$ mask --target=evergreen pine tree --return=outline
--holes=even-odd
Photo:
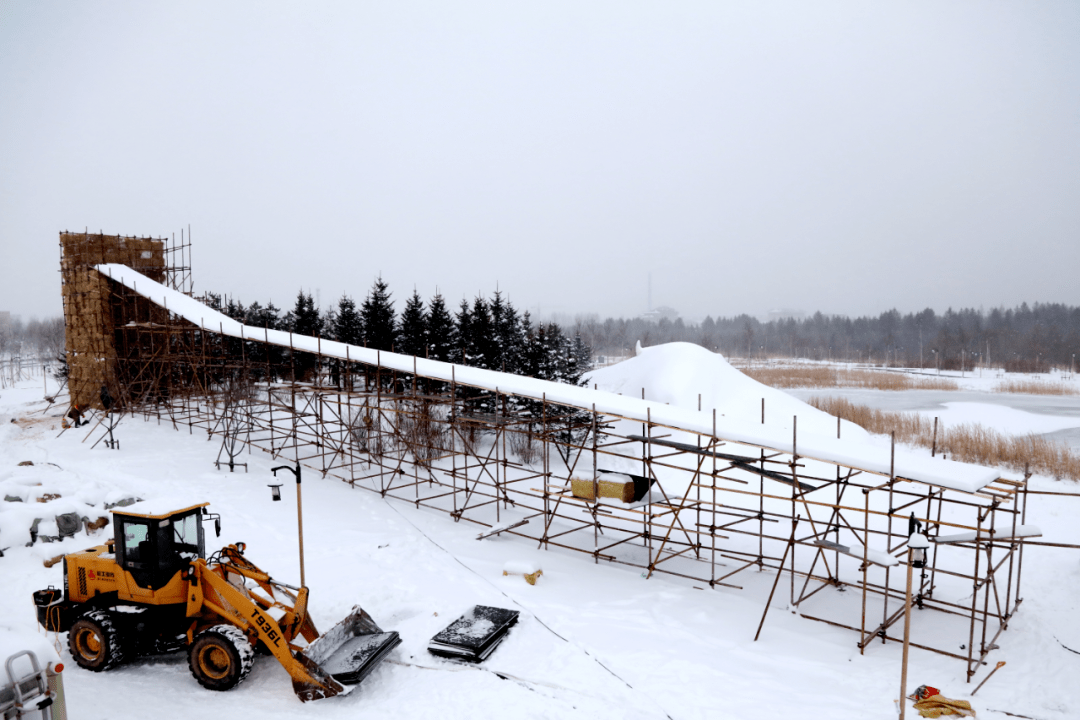
[[[363,328],[361,318],[353,299],[344,293],[338,303],[337,309],[332,318],[332,322],[327,327],[328,333],[334,340],[352,345],[363,345]],[[344,375],[345,387],[351,390],[354,385],[354,377],[359,371],[358,365],[338,360],[333,362],[331,369],[331,380],[336,387],[340,387]]]
[[[472,336],[472,320],[470,308],[467,300],[463,298],[455,317],[456,325],[456,341],[451,362],[469,365],[473,363],[470,356],[469,345]]]
[[[529,346],[528,365],[536,367],[536,377],[557,382],[580,383],[580,374],[576,373],[576,364],[572,360],[572,344],[563,333],[561,327],[557,323],[538,324]],[[569,462],[571,444],[583,442],[589,431],[588,427],[591,417],[589,412],[550,404],[547,408],[547,416],[550,427],[555,428],[559,436],[566,445],[556,445],[565,462]]]
[[[428,342],[427,335],[427,317],[423,302],[415,288],[414,293],[406,303],[401,319],[398,352],[419,357],[425,357]]]
[[[700,336],[699,343],[704,347],[710,350],[714,350],[716,346],[716,324],[711,316],[707,316],[701,325]]]
[[[427,331],[428,345],[426,356],[436,360],[445,361],[450,361],[455,351],[455,344],[454,340],[455,332],[454,322],[446,307],[442,294],[436,293],[429,303]]]
[[[246,315],[246,311],[242,303],[230,297],[223,311],[228,317],[242,322]]]
[[[245,308],[244,316],[240,320],[245,324],[253,326],[262,327],[262,324],[260,319],[264,311],[263,306],[257,300]]]
[[[376,279],[368,296],[364,301],[361,310],[361,315],[365,342],[368,348],[384,350],[393,350],[396,339],[396,319],[390,293],[387,285],[380,276]]]
[[[275,379],[281,376],[283,360],[287,351],[279,346],[266,344],[262,342],[251,341],[246,344],[247,357],[252,366],[254,376],[261,379],[269,374],[270,379]],[[280,311],[271,301],[264,307],[258,302],[254,302],[246,308],[244,320],[245,324],[258,328],[269,330],[288,330],[288,326],[284,326]]]
[[[539,323],[533,328],[529,328],[526,337],[525,361],[523,365],[524,373],[528,376],[547,380],[548,369],[546,361],[547,352],[546,343],[546,329],[543,323]]]
[[[481,296],[477,296],[474,301],[471,313],[471,336],[468,342],[470,361],[471,365],[482,368],[499,369],[493,365],[497,352],[495,344],[492,321],[490,311],[486,302]]]
[[[551,322],[547,324],[543,341],[543,353],[541,363],[541,378],[558,382],[565,382],[567,367],[568,344],[559,324]]]
[[[490,305],[496,354],[494,369],[520,374],[524,363],[525,333],[521,320],[510,300],[503,301],[501,293],[497,290]]]
[[[332,335],[333,339],[346,344],[363,345],[363,326],[361,317],[352,298],[343,294],[339,301],[336,315],[332,329]]]
[[[304,293],[302,289],[298,294],[295,306],[291,312],[291,323],[289,329],[294,334],[314,337],[322,334],[322,318],[311,295]],[[317,368],[319,358],[311,353],[295,352],[292,362],[295,372],[295,379],[308,379]]]
[[[526,311],[520,320],[519,326],[520,338],[519,356],[515,373],[526,376],[534,376],[534,365],[532,361],[532,350],[535,331],[532,325],[530,312]]]
[[[574,338],[570,345],[569,359],[573,362],[567,370],[567,378],[565,382],[576,385],[581,386],[586,384],[584,377],[592,368],[592,352],[579,333],[575,333]]]
[[[507,342],[504,333],[504,329],[506,307],[500,291],[496,290],[491,301],[487,304],[490,316],[492,333],[490,342],[491,354],[489,361],[489,367],[496,370],[505,370],[506,360],[505,354]]]
[[[336,324],[337,313],[335,308],[330,307],[319,312],[320,336],[330,339],[334,328]]]
[[[284,329],[281,313],[281,310],[270,301],[267,305],[263,314],[264,326],[273,329]]]
[[[290,329],[294,334],[314,337],[321,335],[322,329],[322,318],[314,303],[313,297],[301,290],[298,294],[295,306],[292,312],[292,323]]]
[[[243,322],[246,316],[246,310],[244,306],[241,302],[230,296],[224,304],[222,311],[225,315],[232,319]],[[246,350],[246,346],[251,344],[235,338],[226,338],[222,337],[220,341],[226,353],[233,356],[239,355]],[[242,372],[231,373],[234,379],[239,378]]]
[[[505,357],[507,371],[519,374],[524,363],[526,322],[528,318],[527,313],[524,319],[518,314],[512,303],[508,299],[506,313],[504,317]]]

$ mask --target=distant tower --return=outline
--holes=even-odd
[[[150,302],[129,292],[95,269],[98,264],[115,263],[129,266],[157,282],[166,283],[168,269],[163,239],[62,232],[60,236],[62,294],[65,319],[65,338],[71,402],[81,409],[90,408],[108,409],[103,396],[108,395],[108,405],[122,407],[127,399],[145,397],[151,382],[143,368],[158,363],[160,336],[146,329],[165,326],[168,311],[153,307]]]
[[[652,311],[652,294],[651,271],[648,274],[648,280],[647,303],[647,311],[650,312]]]

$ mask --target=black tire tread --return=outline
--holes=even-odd
[[[233,625],[227,624],[218,624],[207,629],[196,636],[194,641],[189,649],[188,658],[189,669],[196,680],[205,688],[220,691],[232,689],[243,682],[250,672],[254,663],[255,651],[245,634]],[[239,661],[239,672],[235,679],[231,677],[218,681],[203,677],[196,668],[195,652],[200,640],[209,637],[215,637],[233,648]]]
[[[89,611],[81,615],[73,624],[69,632],[68,645],[73,658],[80,667],[96,672],[101,672],[113,669],[123,663],[125,658],[124,645],[117,625],[107,611],[98,609]],[[98,627],[106,651],[104,660],[96,665],[86,664],[83,660],[75,645],[76,632],[81,622],[89,622]]]

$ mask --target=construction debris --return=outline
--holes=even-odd
[[[531,585],[535,585],[537,580],[544,573],[535,562],[512,561],[506,563],[502,572],[503,576],[507,576],[518,575],[523,576],[526,582]]]
[[[474,662],[481,662],[487,658],[504,639],[512,626],[517,622],[519,611],[476,605],[471,609],[433,637],[428,646],[428,651],[437,656]]]

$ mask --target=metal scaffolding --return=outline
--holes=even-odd
[[[901,641],[893,627],[904,617],[904,575],[891,570],[906,558],[909,519],[913,514],[934,541],[930,562],[918,579],[914,603],[924,613],[913,628],[913,646],[965,661],[969,681],[984,664],[1022,601],[1021,574],[1029,480],[1000,478],[974,494],[800,456],[796,423],[790,453],[726,440],[715,432],[705,434],[652,420],[598,413],[595,408],[539,399],[388,368],[381,364],[306,353],[251,337],[237,338],[199,328],[92,270],[95,262],[123,262],[118,245],[130,246],[131,239],[65,234],[62,239],[71,395],[93,405],[100,384],[109,388],[117,403],[114,410],[222,440],[217,467],[237,469],[242,451],[258,449],[387,498],[447,514],[454,519],[540,547],[579,552],[600,561],[638,567],[646,575],[663,574],[712,588],[771,588],[770,603],[784,578],[788,605],[803,617],[853,631],[863,652],[875,642]],[[191,295],[190,249],[167,249],[165,240],[148,240],[147,259],[163,262],[157,272],[173,288]],[[185,258],[180,268],[168,265],[170,258]]]

